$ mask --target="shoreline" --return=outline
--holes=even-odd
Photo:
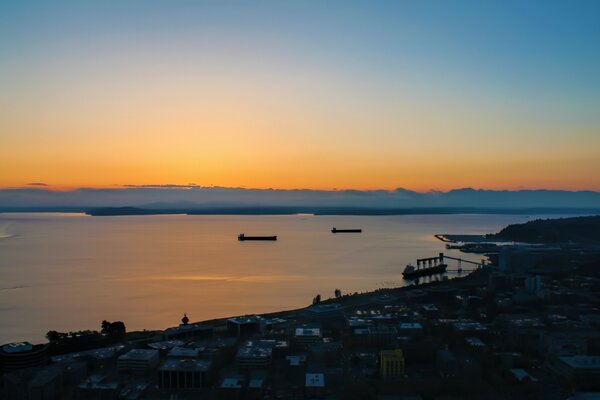
[[[527,208],[462,207],[420,207],[396,208],[309,206],[275,206],[188,208],[156,209],[137,207],[75,207],[8,207],[0,208],[0,214],[27,213],[47,213],[84,214],[90,216],[133,216],[158,215],[271,215],[352,216],[384,216],[407,215],[474,215],[478,214],[497,215],[521,215],[525,216],[534,215],[600,215],[600,208],[539,207]]]
[[[382,297],[391,296],[395,300],[407,299],[408,293],[415,291],[426,291],[433,288],[440,289],[463,289],[467,287],[478,287],[486,278],[487,272],[484,268],[470,272],[461,277],[404,286],[392,288],[382,288],[366,292],[346,294],[339,298],[328,298],[316,304],[312,304],[305,307],[287,310],[283,310],[265,313],[257,313],[234,315],[204,320],[189,322],[187,326],[199,328],[209,328],[216,329],[226,327],[228,319],[252,316],[259,316],[263,318],[276,318],[293,319],[305,316],[308,310],[315,307],[337,304],[341,305],[335,311],[339,312],[348,309],[379,303]],[[124,337],[124,342],[133,342],[147,339],[151,336],[163,335],[168,338],[168,331],[179,329],[182,325],[149,330],[144,329],[127,332]],[[57,344],[48,342],[37,343],[56,347]],[[315,313],[315,318],[326,318],[325,314],[320,316]],[[57,346],[65,345],[64,343]]]

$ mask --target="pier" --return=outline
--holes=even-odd
[[[480,263],[472,261],[450,256],[448,256],[443,253],[439,253],[438,257],[433,257],[417,259],[417,269],[433,267],[444,264],[444,260],[447,259],[454,260],[458,262],[458,269],[455,271],[462,272],[462,263],[466,263],[468,264],[475,265],[475,269],[479,269],[485,265],[485,261],[483,259]]]

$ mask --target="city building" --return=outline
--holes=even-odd
[[[385,379],[399,377],[404,375],[404,370],[405,366],[403,353],[401,349],[396,349],[392,350],[383,350],[379,352],[380,374],[381,378]]]
[[[169,358],[188,359],[193,359],[198,358],[205,348],[203,347],[174,347],[169,351],[167,355]]]
[[[304,347],[313,343],[320,341],[322,337],[322,334],[320,326],[315,324],[303,324],[295,328],[293,335],[294,344],[298,347]]]
[[[46,364],[47,360],[47,345],[33,345],[29,342],[8,343],[0,347],[0,371],[4,373],[27,368],[42,366]]]
[[[239,337],[245,335],[259,332],[263,330],[265,326],[265,321],[262,317],[255,315],[248,316],[244,316],[229,318],[227,321],[227,327],[229,331]]]
[[[236,400],[241,399],[244,388],[246,382],[244,377],[238,374],[230,374],[224,377],[219,388],[219,398],[226,400]]]
[[[288,346],[286,341],[278,341],[271,339],[261,339],[263,340],[248,341],[242,346],[239,347],[235,357],[235,364],[240,368],[258,368],[270,366],[274,353],[281,353],[277,355],[283,356]]]
[[[550,361],[549,366],[556,374],[564,378],[578,387],[600,389],[600,356],[593,356],[577,355],[575,356],[563,356],[554,358]]]
[[[320,398],[324,397],[325,393],[325,377],[323,373],[307,373],[305,376],[305,396],[308,398]]]
[[[156,368],[159,362],[159,351],[151,349],[133,349],[117,358],[117,365],[119,373],[130,373],[134,375],[142,375],[147,374]]]
[[[196,359],[167,359],[160,367],[158,371],[158,384],[161,389],[199,389],[207,386],[209,380],[209,373],[212,363],[210,360]]]
[[[114,381],[108,381],[106,375],[102,374],[94,374],[90,376],[78,386],[76,399],[95,400],[115,399],[117,398],[122,385],[118,382]]]

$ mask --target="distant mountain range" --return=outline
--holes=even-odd
[[[192,213],[278,213],[303,212],[357,214],[435,213],[476,212],[482,210],[502,213],[518,210],[537,212],[557,212],[580,211],[586,213],[600,212],[600,192],[587,191],[539,190],[487,190],[467,188],[451,190],[446,192],[434,191],[423,193],[402,189],[388,190],[340,190],[332,191],[301,189],[294,190],[211,187],[167,185],[163,186],[128,187],[109,189],[81,188],[68,191],[55,191],[40,187],[30,188],[0,189],[0,211],[78,211],[85,212],[95,209],[122,207],[132,207],[131,213],[187,212]]]

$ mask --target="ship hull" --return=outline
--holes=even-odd
[[[277,240],[277,236],[238,236],[238,240],[241,241],[275,241]]]
[[[335,229],[335,228],[330,231],[333,233],[361,233],[362,231],[362,229]]]
[[[435,266],[426,268],[418,269],[408,272],[403,272],[403,279],[412,279],[420,277],[444,273],[447,268],[447,264],[442,264]]]

